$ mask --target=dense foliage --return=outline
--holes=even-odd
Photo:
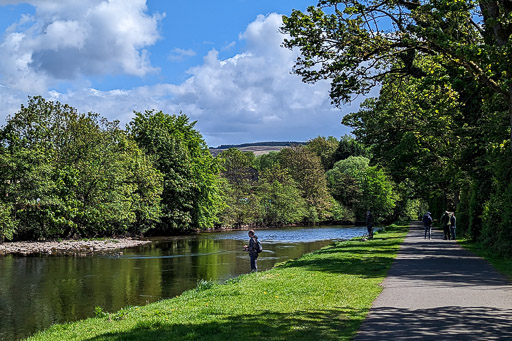
[[[398,216],[419,214],[407,204],[412,197],[401,194],[400,189],[381,166],[370,164],[368,149],[351,137],[318,137],[302,145],[297,145],[259,156],[233,148],[222,151],[217,157],[213,157],[201,135],[185,115],[170,115],[154,111],[136,112],[125,130],[94,113],[82,114],[67,105],[34,97],[0,129],[0,240],[96,237],[117,235],[154,234],[169,234],[189,229],[218,227],[267,226],[363,221],[366,210],[373,210],[377,221],[388,221]],[[361,162],[362,169],[355,167]]]
[[[407,194],[408,189],[395,183],[381,166],[370,165],[370,160],[362,155],[369,155],[367,149],[352,137],[344,136],[339,140],[332,136],[312,139],[304,146],[294,146],[259,156],[232,148],[217,155],[224,169],[221,175],[224,180],[223,187],[227,205],[219,220],[224,224],[234,226],[279,226],[289,224],[316,224],[322,222],[363,222],[367,210],[373,211],[377,221],[388,221],[398,218],[409,218],[418,217],[421,201]]]
[[[0,136],[0,187],[1,199],[0,232],[2,236],[9,239],[13,237],[34,239],[55,236],[93,236],[107,234],[121,234],[127,232],[145,232],[159,220],[160,212],[161,174],[152,165],[150,160],[115,122],[109,122],[94,114],[79,114],[69,106],[47,101],[39,97],[35,97],[15,115],[9,119]]]
[[[510,143],[512,108],[512,23],[510,19],[512,8],[507,1],[368,1],[322,0],[305,12],[295,11],[284,19],[283,31],[291,35],[284,45],[290,48],[299,48],[301,52],[295,70],[306,81],[331,80],[331,98],[336,105],[349,101],[354,94],[365,94],[376,85],[380,86],[379,97],[366,100],[360,111],[345,116],[343,123],[353,127],[357,140],[371,149],[371,163],[382,166],[398,185],[397,210],[407,211],[406,207],[421,207],[421,202],[414,203],[415,198],[428,201],[430,210],[438,219],[444,210],[456,210],[458,232],[483,242],[494,251],[503,254],[512,255],[512,224],[511,147]]]
[[[182,114],[177,116],[167,115],[162,112],[147,111],[143,113],[136,112],[134,118],[128,127],[129,136],[135,140],[141,149],[154,159],[154,166],[164,175],[162,198],[163,213],[162,222],[159,227],[161,233],[169,229],[194,227],[205,228],[212,227],[217,221],[217,215],[223,203],[219,193],[218,176],[219,168],[217,163],[211,155],[200,133],[194,129],[195,122],[190,123],[188,117]]]
[[[184,115],[175,116],[152,112],[137,113],[127,131],[120,129],[117,122],[110,122],[96,114],[80,114],[70,106],[34,97],[14,115],[0,131],[0,239],[38,239],[61,237],[87,237],[143,233],[158,227],[158,233],[167,233],[174,228],[211,227],[217,220],[217,215],[223,204],[220,194],[217,162],[213,159],[200,135]]]

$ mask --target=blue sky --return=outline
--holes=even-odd
[[[282,14],[289,14],[293,8],[304,10],[315,1],[291,0],[231,0],[221,1],[105,0],[0,0],[0,120],[16,112],[29,95],[39,95],[73,105],[81,112],[92,111],[125,124],[130,121],[134,110],[156,109],[169,113],[183,112],[198,122],[197,126],[209,145],[274,140],[306,140],[321,135],[341,136],[350,130],[340,124],[342,114],[357,109],[357,102],[341,111],[330,105],[327,81],[312,85],[303,84],[298,76],[290,74],[297,52],[280,48],[283,37],[279,30]]]

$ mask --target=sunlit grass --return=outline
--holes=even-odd
[[[349,340],[353,337],[370,308],[373,301],[382,290],[379,285],[384,278],[406,233],[407,228],[396,226],[378,234],[370,242],[359,239],[341,242],[295,260],[283,263],[268,271],[240,276],[220,285],[200,280],[197,289],[189,290],[178,297],[139,307],[129,307],[115,313],[106,314],[102,312],[97,317],[73,323],[57,325],[35,335],[31,340],[231,340],[252,338],[258,340]]]

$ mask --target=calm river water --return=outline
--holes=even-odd
[[[8,255],[0,258],[0,340],[16,340],[27,336],[52,324],[86,318],[94,315],[94,307],[99,306],[110,313],[128,305],[143,305],[160,299],[173,297],[196,286],[198,278],[221,282],[250,270],[248,255],[241,247],[248,242],[247,231],[236,231],[219,233],[206,233],[195,236],[179,237],[156,241],[141,247],[123,250],[123,256],[91,256],[87,257],[41,256],[20,257]],[[364,234],[366,229],[362,227],[331,227],[291,228],[256,231],[264,249],[258,260],[259,270],[269,269],[276,263],[299,257],[303,254],[330,244],[334,240],[347,239]]]

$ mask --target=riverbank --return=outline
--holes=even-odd
[[[112,252],[121,249],[134,247],[150,243],[152,241],[127,238],[110,238],[98,240],[75,240],[53,241],[29,242],[22,241],[14,242],[7,242],[0,244],[0,255],[12,254],[25,256],[33,254],[62,255],[70,255],[83,256],[98,253]]]
[[[178,297],[139,307],[128,307],[114,313],[106,313],[98,309],[98,317],[67,324],[57,325],[35,335],[29,340],[83,340],[87,339],[102,340],[139,340],[168,339],[195,340],[199,339],[220,340],[245,338],[310,340],[315,339],[330,340],[349,339],[353,337],[369,310],[373,301],[382,290],[380,285],[386,274],[407,231],[406,227],[394,227],[376,235],[374,240],[366,241],[361,238],[335,244],[295,260],[286,262],[268,271],[240,276],[223,284],[204,281],[199,281],[197,289],[187,291]]]
[[[290,224],[277,227],[259,227],[255,228],[246,226],[238,228],[226,227],[202,230],[198,229],[194,230],[176,230],[176,235],[156,236],[150,236],[144,240],[136,238],[109,238],[74,240],[26,241],[6,242],[0,243],[0,256],[10,254],[25,256],[36,254],[67,256],[86,256],[101,253],[110,253],[118,250],[140,246],[156,241],[167,240],[170,238],[185,237],[205,233],[218,233],[236,231],[247,231],[251,229],[264,230],[270,230],[276,228],[299,227],[299,224]],[[323,226],[329,226],[332,224],[323,224]],[[341,224],[349,226],[349,224]]]

